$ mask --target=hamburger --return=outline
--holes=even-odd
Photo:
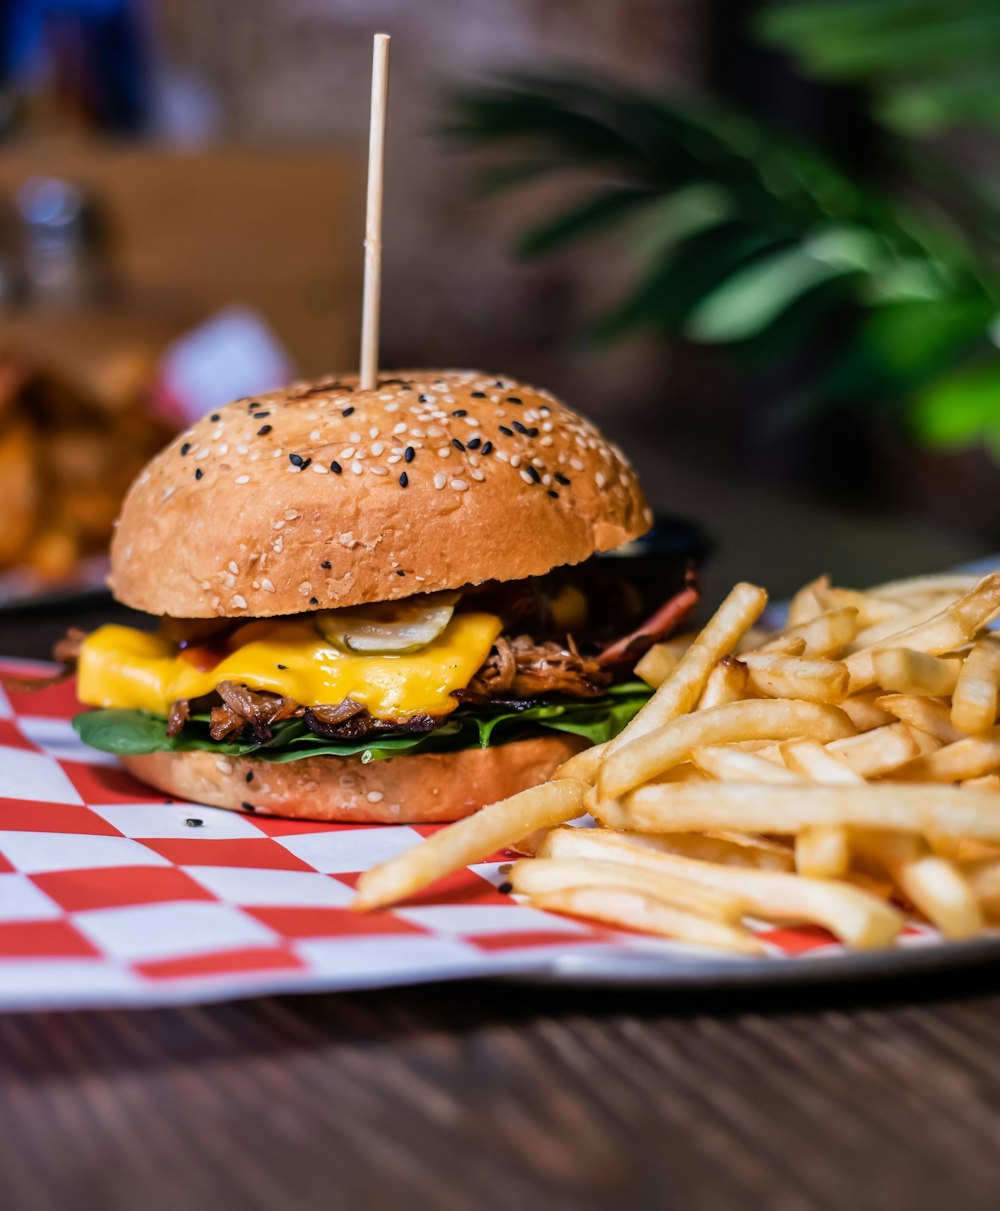
[[[76,667],[79,700],[89,708],[74,723],[85,743],[117,755],[134,775],[171,796],[215,806],[330,822],[447,822],[543,780],[582,747],[611,738],[635,714],[650,691],[630,675],[636,656],[677,624],[698,598],[690,585],[656,611],[619,570],[624,561],[594,558],[642,535],[652,525],[650,512],[628,461],[592,425],[542,390],[483,373],[422,371],[381,376],[375,389],[362,391],[352,376],[329,378],[229,403],[180,434],[145,467],[126,496],[112,543],[110,586],[115,599],[157,620],[149,631],[115,624],[70,637],[56,654]]]

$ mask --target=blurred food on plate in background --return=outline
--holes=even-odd
[[[156,358],[149,349],[125,346],[96,366],[88,379],[70,377],[14,349],[0,349],[0,482],[4,486],[5,508],[4,525],[0,529],[0,573],[19,566],[31,570],[41,584],[68,579],[82,558],[105,550],[122,497],[140,466],[171,437],[172,427],[150,411],[150,400],[156,373]]]

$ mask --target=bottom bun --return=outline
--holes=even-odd
[[[443,823],[465,817],[485,805],[546,781],[560,764],[589,745],[582,737],[556,732],[494,747],[443,753],[426,752],[363,763],[359,757],[318,756],[281,764],[247,757],[221,757],[206,751],[162,752],[120,758],[129,772],[168,795],[206,805],[317,821],[355,823]]]

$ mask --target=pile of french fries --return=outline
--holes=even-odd
[[[618,738],[572,757],[550,782],[485,808],[366,873],[358,882],[358,910],[396,903],[455,870],[509,848],[522,855],[506,872],[508,890],[541,909],[749,955],[765,953],[759,922],[811,923],[825,928],[847,947],[869,949],[893,945],[909,915],[929,921],[948,939],[974,937],[1000,909],[1000,640],[986,628],[1000,613],[1000,573],[984,577],[936,576],[884,584],[864,592],[832,587],[825,577],[807,585],[792,598],[785,629],[767,633],[757,626],[768,599],[763,588],[738,583],[702,631],[655,646],[635,669],[656,691]],[[567,824],[589,812],[597,827]]]

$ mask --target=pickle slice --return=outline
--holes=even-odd
[[[335,647],[344,653],[379,655],[401,655],[419,650],[441,635],[450,621],[460,594],[452,591],[418,595],[393,602],[374,603],[356,607],[319,611],[315,622],[321,634]]]

